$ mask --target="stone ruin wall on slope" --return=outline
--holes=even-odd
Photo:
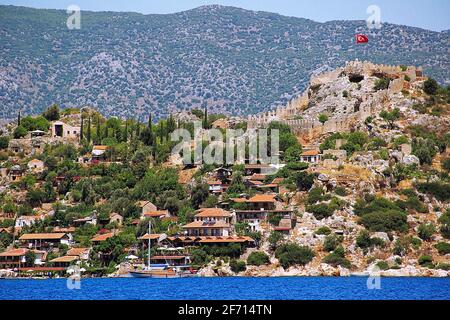
[[[302,115],[302,111],[309,101],[307,90],[302,96],[293,101],[289,102],[287,106],[279,107],[272,111],[265,112],[257,115],[250,115],[248,118],[248,128],[258,128],[267,127],[271,121],[278,121],[290,126],[295,133],[300,134],[307,134],[316,133],[321,134],[342,131],[349,131],[356,123],[365,121],[369,116],[373,116],[379,112],[380,106],[388,100],[390,94],[399,93],[410,84],[403,78],[407,75],[413,82],[422,78],[422,68],[409,67],[403,72],[400,66],[377,65],[370,62],[365,62],[353,61],[347,63],[345,67],[337,69],[333,71],[320,74],[312,77],[310,83],[310,87],[322,84],[336,80],[345,71],[347,74],[356,73],[367,75],[372,75],[375,73],[381,73],[386,75],[392,79],[388,89],[369,94],[364,95],[360,106],[359,111],[337,117],[332,117],[323,124],[318,121],[319,114],[314,115],[314,117],[309,119],[291,119],[294,117]]]

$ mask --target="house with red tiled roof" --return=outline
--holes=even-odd
[[[14,249],[10,250],[0,253],[0,268],[2,269],[15,268],[20,266],[21,265],[25,265],[26,263],[25,255],[29,250],[25,248],[21,248],[17,249]]]
[[[228,223],[231,223],[232,217],[232,213],[228,211],[221,208],[202,208],[198,210],[194,217],[196,221],[218,221],[222,220]]]
[[[114,233],[110,232],[112,233],[107,233],[94,236],[90,241],[94,243],[101,242],[105,241],[114,236]]]
[[[30,250],[26,248],[19,248],[17,249],[7,250],[7,251],[0,253],[0,269],[15,268],[23,267],[27,266],[31,267],[36,266],[43,265],[45,260],[47,256],[47,252],[38,250]],[[34,261],[30,264],[26,259],[26,255],[29,251],[33,252],[35,257]]]
[[[261,231],[261,227],[264,222],[266,222],[269,214],[288,215],[292,213],[292,210],[286,210],[282,208],[282,203],[277,200],[277,194],[257,194],[252,197],[245,200],[246,205],[246,209],[238,209],[234,210],[236,222],[244,222],[248,224],[251,231]],[[242,202],[242,198],[239,198],[240,202]]]
[[[71,265],[75,264],[79,259],[79,256],[71,256],[68,255],[64,256],[58,257],[49,261],[50,262],[52,266],[57,267],[67,268]]]
[[[190,236],[228,236],[231,231],[231,224],[233,215],[232,213],[221,208],[204,208],[197,210],[197,213],[194,217],[194,221],[182,227],[182,228],[186,230],[186,234]]]
[[[28,234],[23,234],[19,239],[23,246],[28,248],[43,249],[51,249],[61,244],[71,245],[72,241],[72,237],[70,234],[62,233],[30,233]]]
[[[67,251],[66,255],[69,256],[75,256],[79,257],[80,260],[87,260],[89,259],[90,251],[92,249],[88,248],[80,247],[82,248],[72,248]]]
[[[168,237],[168,240],[176,246],[181,246],[204,245],[220,245],[232,243],[238,243],[247,246],[251,246],[255,244],[255,240],[250,237],[246,236],[174,236],[172,237]]]
[[[221,181],[217,180],[209,180],[207,183],[209,187],[209,192],[213,194],[218,194],[223,193],[224,189]]]
[[[135,204],[142,210],[141,213],[141,219],[143,219],[145,218],[145,214],[150,212],[154,212],[158,211],[158,207],[151,202],[146,200],[142,200],[140,201],[139,201]]]
[[[142,217],[145,218],[161,218],[159,219],[165,218],[169,218],[170,216],[170,214],[168,210],[157,210],[153,211],[148,211],[144,213]]]

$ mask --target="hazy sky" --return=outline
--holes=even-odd
[[[321,22],[332,20],[363,20],[367,18],[366,10],[369,5],[378,5],[381,9],[382,21],[418,27],[438,31],[450,29],[450,0],[211,0],[88,0],[42,0],[38,1],[26,0],[0,0],[0,4],[9,4],[40,8],[66,9],[69,4],[77,4],[82,10],[101,11],[125,11],[140,12],[145,14],[154,13],[172,13],[190,9],[207,4],[219,4],[239,7],[247,9],[274,12],[284,15],[307,18]]]

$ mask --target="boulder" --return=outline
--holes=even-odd
[[[204,268],[203,268],[198,271],[198,275],[200,276],[207,277],[213,277],[217,276],[217,275],[213,269],[212,266],[208,266]]]
[[[419,166],[420,162],[419,158],[414,155],[408,155],[403,157],[402,163],[406,165],[417,164],[418,164]]]
[[[380,238],[384,241],[388,243],[390,242],[390,240],[387,234],[388,233],[382,232],[375,232],[373,235],[373,237]]]

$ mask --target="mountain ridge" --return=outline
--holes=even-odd
[[[26,113],[38,113],[51,103],[57,103],[65,107],[92,105],[107,115],[127,117],[153,112],[158,117],[176,111],[207,107],[213,112],[243,115],[272,109],[301,95],[312,73],[321,68],[334,68],[356,58],[377,63],[423,65],[426,74],[435,77],[442,83],[449,82],[448,60],[445,46],[450,42],[448,33],[385,23],[381,31],[368,31],[364,21],[336,21],[322,22],[261,11],[252,11],[228,6],[206,6],[171,14],[153,14],[82,11],[82,30],[65,30],[65,21],[68,16],[64,10],[37,9],[12,6],[0,6],[0,36],[5,40],[1,54],[0,91],[5,108],[0,113],[0,118],[14,118],[19,107]],[[371,43],[363,47],[354,45],[353,37],[356,32],[366,32],[371,39]]]

